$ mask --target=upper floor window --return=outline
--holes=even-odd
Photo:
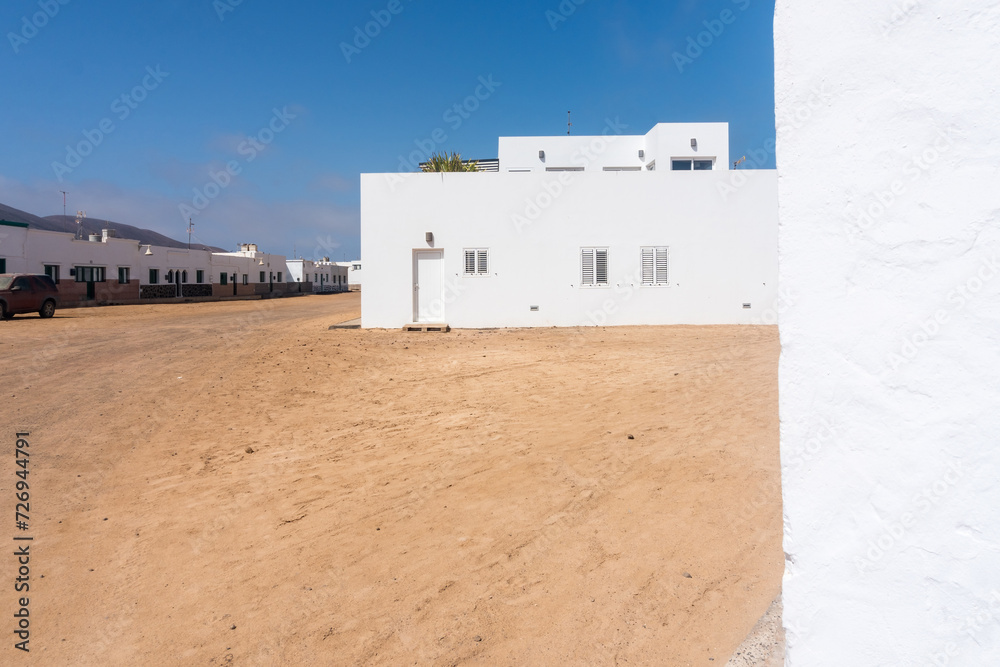
[[[712,170],[714,167],[714,159],[672,159],[671,164],[671,170]]]
[[[586,286],[608,286],[608,248],[583,248],[581,251],[581,285]]]
[[[465,249],[464,254],[465,261],[464,264],[464,271],[465,275],[489,275],[489,253],[488,249],[480,248],[478,249]]]

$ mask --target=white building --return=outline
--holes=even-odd
[[[362,264],[360,259],[347,262],[336,262],[337,265],[346,269],[348,273],[347,282],[348,280],[348,287],[350,291],[361,291],[362,287]]]
[[[728,124],[660,124],[644,136],[618,136],[612,123],[603,136],[501,138],[499,173],[368,174],[362,176],[362,261],[369,276],[362,294],[362,326],[392,328],[423,322],[471,328],[537,326],[749,323],[761,320],[777,300],[777,184],[775,171],[729,171]]]
[[[318,261],[303,259],[293,259],[285,261],[290,279],[297,283],[310,283],[312,291],[316,293],[337,292],[347,291],[348,287],[347,278],[348,270],[329,260],[328,258]]]
[[[302,286],[289,279],[284,256],[260,252],[255,244],[244,244],[239,252],[227,253],[141,244],[134,240],[117,238],[112,230],[105,230],[103,235],[79,239],[72,234],[34,229],[23,223],[0,221],[0,272],[46,273],[58,283],[62,307],[95,303],[138,303],[150,299],[239,297],[288,294],[302,291]]]

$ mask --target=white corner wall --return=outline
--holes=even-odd
[[[1000,213],[1000,7],[995,0],[919,0],[830,2],[777,0],[775,26],[779,186],[779,264],[782,289],[794,289],[799,297],[781,316],[780,412],[785,528],[784,616],[790,666],[1000,665]]]

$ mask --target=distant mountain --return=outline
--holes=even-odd
[[[104,227],[115,229],[117,237],[134,240],[140,243],[173,248],[187,248],[187,242],[177,241],[156,232],[117,222],[86,218],[81,224],[84,235],[101,234]],[[41,217],[4,205],[0,203],[0,219],[12,222],[19,222],[28,224],[30,228],[75,234],[79,230],[74,216],[57,215]],[[215,252],[227,252],[221,248],[192,243],[190,248]]]

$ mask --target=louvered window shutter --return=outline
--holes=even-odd
[[[582,276],[581,280],[583,285],[593,285],[595,276],[594,269],[594,251],[591,249],[584,249],[582,252]]]
[[[476,272],[476,251],[472,250],[465,250],[465,275],[474,275]]]
[[[641,283],[644,285],[651,285],[655,284],[654,262],[654,254],[655,252],[653,248],[641,248]]]
[[[488,251],[484,249],[476,251],[477,259],[477,272],[480,274],[485,275],[489,273],[488,264]]]
[[[604,285],[608,284],[608,251],[603,249],[599,250],[595,250],[596,270],[596,284],[600,285]]]
[[[658,285],[668,285],[668,249],[664,247],[655,249],[655,283]]]

